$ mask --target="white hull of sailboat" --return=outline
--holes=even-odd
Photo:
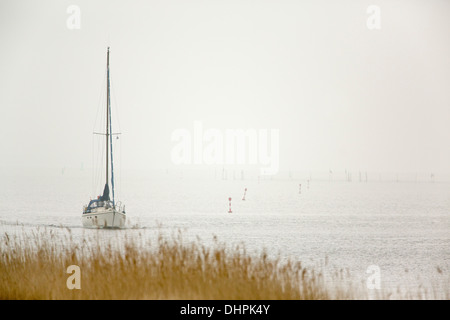
[[[125,214],[111,208],[107,209],[100,208],[96,212],[90,213],[84,213],[82,216],[82,223],[84,227],[99,228],[120,228],[124,227],[126,218]]]

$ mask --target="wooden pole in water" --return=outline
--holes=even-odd
[[[232,213],[231,206],[231,202],[232,198],[230,196],[228,200],[229,200],[229,209],[228,213]]]
[[[244,193],[242,200],[245,201],[245,199],[247,188],[245,188]]]

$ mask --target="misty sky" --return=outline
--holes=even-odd
[[[111,64],[113,116],[120,116],[122,165],[129,168],[171,168],[172,132],[182,127],[192,131],[195,119],[203,122],[204,128],[231,129],[280,129],[280,170],[354,170],[450,173],[450,0],[402,1],[246,1],[48,1],[0,0],[0,167],[79,167],[92,165],[93,132],[99,106],[103,106],[107,46],[111,46]],[[381,12],[381,30],[369,30],[366,25],[368,5],[379,5]],[[78,5],[81,11],[80,29],[69,30],[66,23],[70,15],[66,11],[70,5]]]

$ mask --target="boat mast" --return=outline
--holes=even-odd
[[[108,59],[108,93],[109,103],[108,107],[109,111],[109,134],[110,142],[109,140],[110,146],[110,152],[111,172],[111,181],[112,195],[112,199],[113,205],[115,204],[114,193],[114,177],[113,156],[113,152],[112,137],[113,133],[112,130],[111,111],[110,90],[110,86],[109,65],[109,57]],[[108,48],[108,56],[109,54],[109,46]]]
[[[108,185],[109,175],[108,169],[109,165],[109,125],[110,117],[109,113],[110,99],[110,89],[109,68],[109,46],[107,49],[107,95],[106,116],[106,185]]]

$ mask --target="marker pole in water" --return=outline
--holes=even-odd
[[[247,188],[245,188],[244,193],[242,200],[245,201],[245,199]]]
[[[230,196],[228,200],[229,200],[229,209],[228,213],[232,213],[231,206],[231,202],[232,198]]]
[[[299,194],[301,194],[301,184],[299,184]]]

